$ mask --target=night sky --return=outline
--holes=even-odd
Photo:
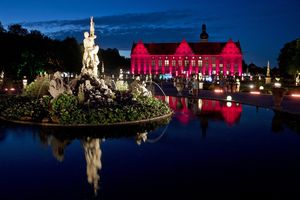
[[[280,50],[285,43],[300,37],[300,0],[254,0],[247,2],[239,0],[209,0],[205,1],[195,0],[153,0],[149,1],[135,0],[91,0],[87,1],[71,0],[13,0],[0,0],[0,20],[4,26],[14,23],[19,23],[29,29],[36,29],[53,38],[63,39],[67,36],[74,36],[81,42],[83,38],[82,32],[88,30],[90,16],[95,16],[97,42],[103,48],[119,48],[122,54],[127,56],[133,42],[140,40],[147,42],[178,42],[184,39],[191,42],[198,41],[202,23],[206,23],[207,31],[210,36],[209,41],[224,42],[231,38],[235,41],[240,41],[246,63],[253,63],[264,67],[269,59],[272,67],[277,66],[277,58]]]

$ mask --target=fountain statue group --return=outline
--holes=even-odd
[[[90,19],[90,32],[84,32],[84,38],[83,42],[84,50],[82,62],[82,67],[80,75],[75,79],[71,81],[69,85],[65,84],[62,77],[60,72],[54,73],[53,77],[50,82],[49,88],[49,92],[54,99],[63,93],[73,94],[77,95],[79,100],[84,104],[84,100],[88,101],[89,99],[83,98],[84,94],[91,93],[91,91],[95,90],[94,92],[99,101],[102,92],[104,96],[108,96],[108,101],[111,101],[114,95],[114,93],[111,87],[109,87],[110,84],[103,79],[99,79],[98,74],[98,66],[100,62],[98,56],[99,46],[95,44],[95,40],[97,37],[95,34],[95,25],[92,16]],[[152,96],[145,87],[139,80],[135,80],[129,88],[134,92],[143,93],[144,96]]]
[[[91,17],[90,26],[90,33],[88,32],[84,32],[84,38],[83,43],[84,47],[83,62],[83,66],[81,72],[83,74],[87,74],[91,76],[97,77],[98,75],[98,66],[100,62],[99,61],[98,55],[99,47],[98,45],[95,45],[95,38],[96,40],[95,30],[94,26],[93,17]]]

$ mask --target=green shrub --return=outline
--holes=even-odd
[[[38,78],[33,81],[33,82],[28,85],[27,86],[24,91],[24,95],[27,96],[35,98],[39,98],[45,95],[49,94],[49,92],[48,92],[50,80],[48,76],[39,76]]]
[[[51,116],[54,117],[58,117],[60,123],[65,124],[71,124],[75,120],[76,116],[74,116],[77,111],[78,113],[78,101],[76,97],[77,96],[66,94],[62,94],[52,101],[52,105]]]

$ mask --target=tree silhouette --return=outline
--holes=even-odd
[[[0,23],[0,33],[3,32],[5,32],[6,31],[3,26],[1,22]]]
[[[288,76],[293,77],[296,73],[297,71],[300,72],[300,38],[295,40],[294,40],[285,44],[283,48],[280,51],[279,58],[278,56],[279,67],[280,73],[285,76]]]
[[[20,36],[24,36],[28,34],[29,33],[27,29],[23,28],[20,24],[11,24],[13,25],[9,25],[8,30],[9,33],[15,34]]]
[[[78,44],[75,38],[69,37],[61,41],[52,39],[44,35],[39,30],[33,30],[29,31],[18,24],[14,24],[9,26],[7,31],[1,29],[2,26],[0,22],[0,42],[1,46],[0,51],[0,73],[3,69],[6,79],[15,80],[21,80],[25,75],[28,79],[30,83],[40,72],[54,73],[56,70],[67,72],[80,73],[82,65],[82,60],[83,46]],[[105,50],[101,49],[99,52],[99,59],[105,63],[105,71],[116,72],[122,67],[124,69],[129,68],[130,64],[130,59],[120,56],[118,49],[109,49]],[[100,70],[101,65],[99,67]]]

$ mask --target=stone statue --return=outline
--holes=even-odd
[[[94,26],[93,17],[91,17],[90,28],[90,33],[86,32],[84,32],[84,38],[83,43],[84,47],[83,62],[82,74],[88,74],[97,77],[98,75],[98,67],[97,67],[100,62],[99,61],[98,55],[97,55],[99,50],[99,46],[94,44],[96,43],[93,41],[96,39],[96,35],[94,35]]]
[[[61,94],[65,92],[69,94],[73,93],[72,92],[69,87],[70,86],[65,85],[62,77],[60,71],[59,73],[58,71],[54,73],[53,78],[50,82],[49,87],[49,92],[53,98],[55,98],[59,96]]]
[[[130,88],[131,92],[135,98],[139,96],[149,97],[153,96],[152,95],[151,91],[148,91],[146,87],[146,84],[145,83],[140,81],[140,77],[138,76],[137,76],[134,81],[130,84]]]
[[[90,22],[90,35],[93,36],[94,36],[95,30],[94,25],[93,16],[89,19],[91,19]]]

